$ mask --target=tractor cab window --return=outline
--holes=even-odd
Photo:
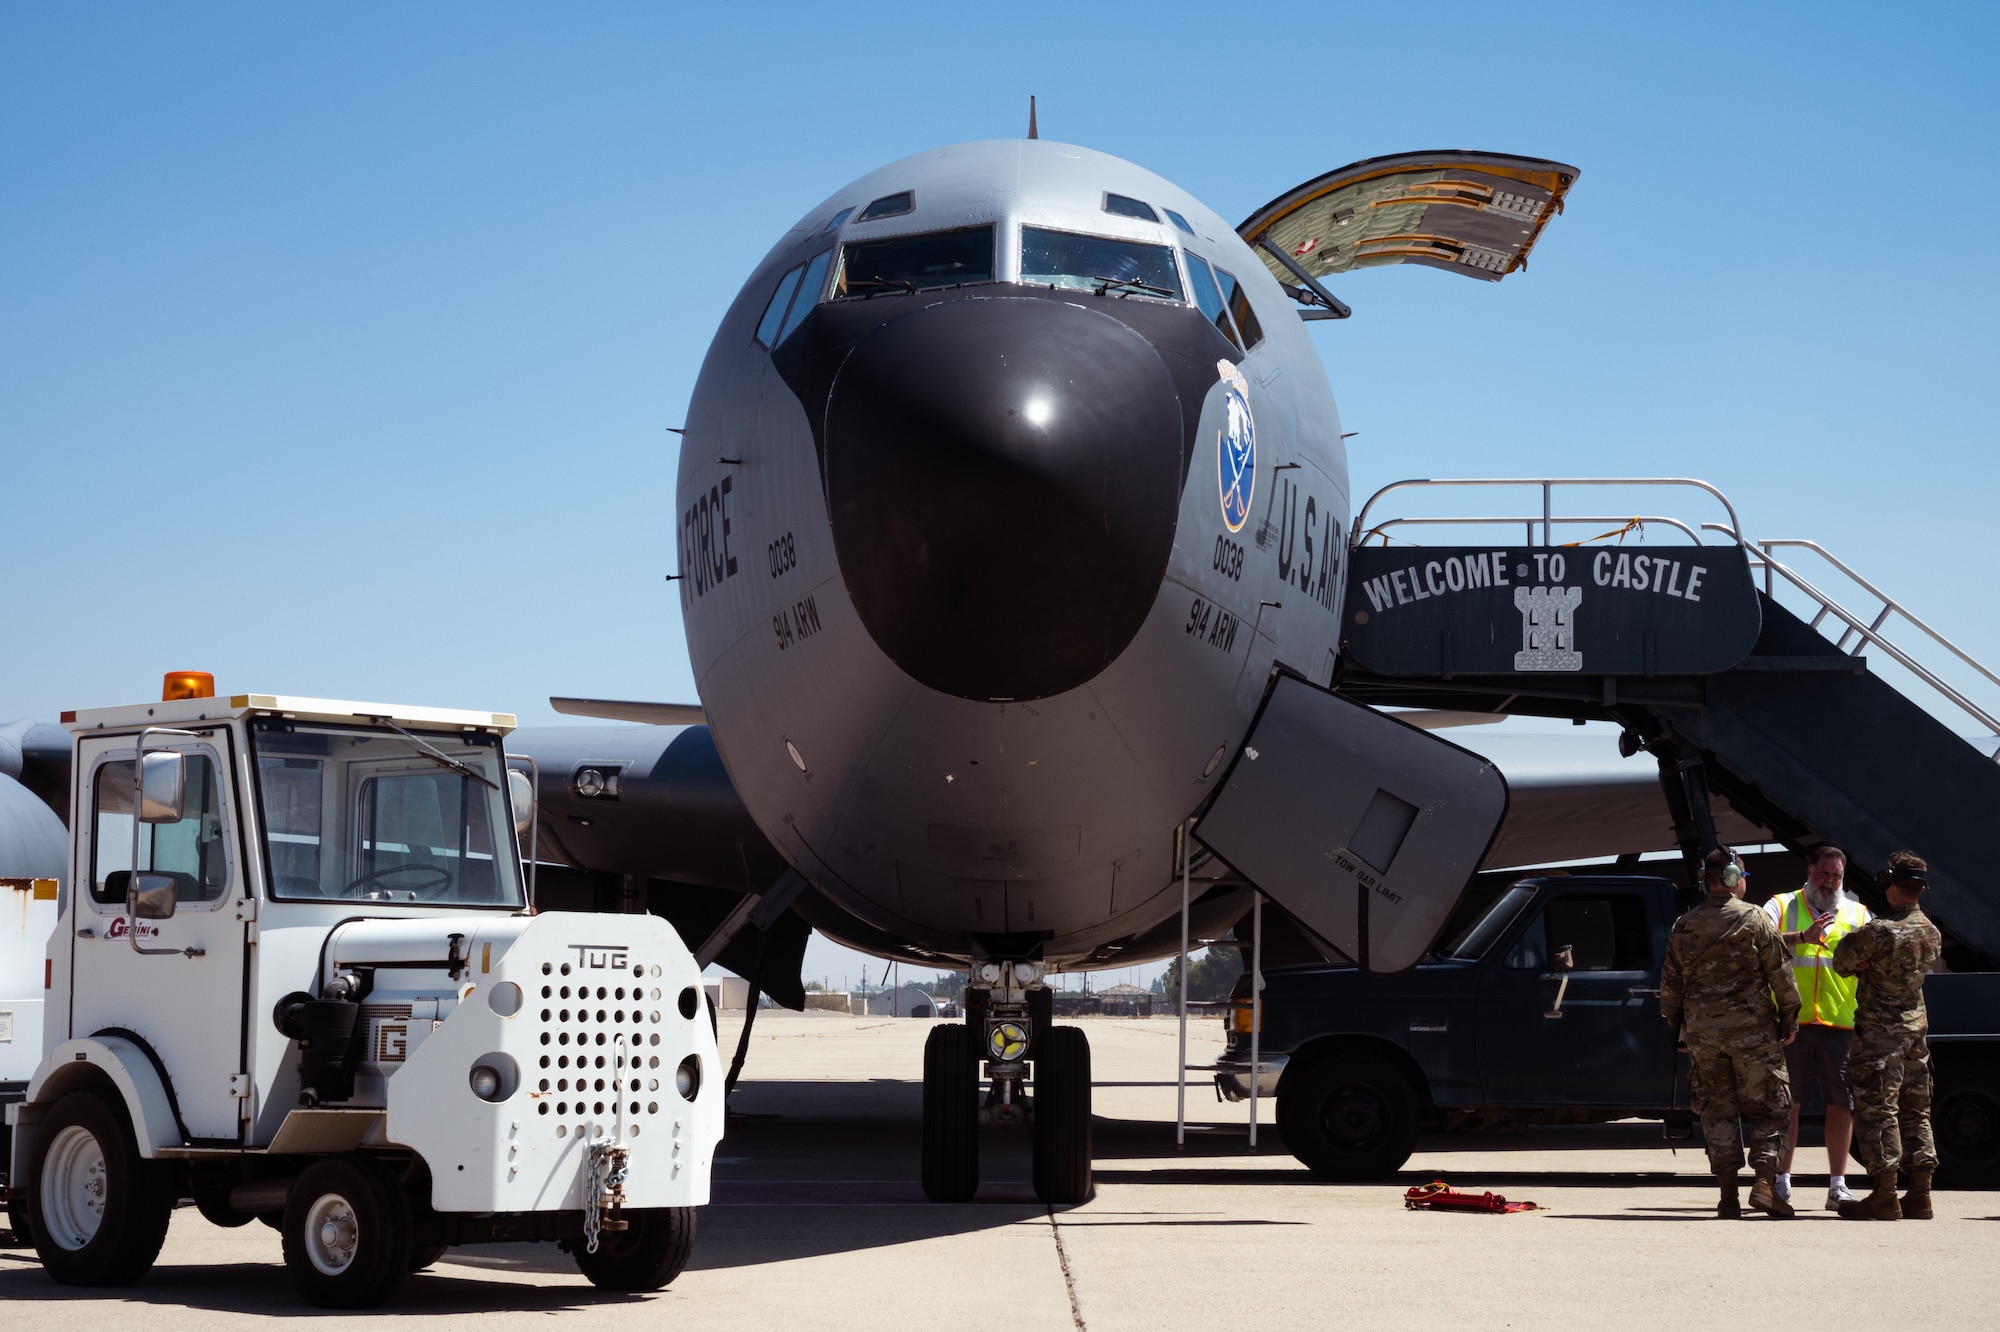
[[[483,734],[401,733],[273,721],[259,722],[255,734],[259,795],[272,897],[283,900],[427,904],[518,908],[522,901],[498,737]]]
[[[140,825],[139,871],[172,874],[177,881],[176,900],[180,906],[219,900],[228,888],[227,844],[214,763],[207,754],[187,753],[182,817],[178,822]],[[93,779],[92,899],[101,905],[122,907],[126,899],[127,871],[132,870],[134,778],[132,759],[103,763]]]
[[[1028,227],[1022,227],[1021,279],[1022,283],[1070,288],[1121,297],[1137,296],[1176,301],[1184,299],[1171,246]]]
[[[1652,967],[1652,945],[1643,900],[1633,893],[1610,894],[1567,894],[1554,898],[1529,925],[1504,962],[1508,968],[1547,970],[1554,952],[1570,947],[1574,972],[1647,971]]]

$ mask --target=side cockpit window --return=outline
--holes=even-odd
[[[1184,299],[1171,246],[1079,234],[1035,227],[1022,227],[1021,282],[1082,290],[1125,297],[1137,296],[1176,301]]]
[[[757,342],[768,350],[773,349],[785,340],[816,304],[822,292],[831,251],[827,251],[788,272],[781,278],[760,319],[755,336]]]
[[[1195,303],[1202,312],[1217,328],[1221,334],[1240,349],[1242,345],[1209,265],[1190,250],[1185,253]]]
[[[823,233],[829,233],[837,229],[851,217],[855,211],[854,206],[848,206],[837,213],[832,217],[823,229]]]
[[[785,274],[772,295],[761,318],[755,335],[756,341],[767,349],[775,348],[778,333],[800,281],[805,266],[801,265]]]
[[[1219,268],[1214,270],[1224,300],[1241,335],[1242,345],[1246,352],[1260,344],[1264,336],[1259,322],[1241,285],[1233,275]]]
[[[876,240],[850,242],[842,247],[840,264],[833,286],[834,298],[862,297],[992,280],[994,264],[993,228],[989,225]]]
[[[1183,232],[1191,236],[1196,234],[1194,230],[1185,217],[1176,211],[1169,209],[1164,209],[1165,215],[1172,223],[1176,227]]]

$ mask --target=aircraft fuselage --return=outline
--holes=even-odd
[[[1097,958],[1179,909],[1173,832],[1204,800],[1248,728],[1276,662],[1325,683],[1335,662],[1350,502],[1338,414],[1318,356],[1286,293],[1226,222],[1183,191],[1130,163],[1074,146],[1025,139],[957,145],[907,158],[856,181],[805,214],[751,275],[715,334],[689,408],[678,480],[679,585],[697,687],[728,775],[763,833],[816,888],[859,918],[942,957],[1031,956],[1059,965]]]

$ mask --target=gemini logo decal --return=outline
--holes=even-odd
[[[1234,365],[1224,359],[1216,364],[1225,392],[1225,421],[1218,435],[1217,452],[1218,480],[1222,516],[1229,532],[1240,532],[1247,521],[1253,501],[1257,466],[1254,420],[1249,406],[1247,382]]]

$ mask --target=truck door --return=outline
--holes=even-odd
[[[1653,893],[1606,885],[1555,889],[1481,981],[1477,1037],[1479,1074],[1490,1104],[1661,1107],[1671,1096],[1673,1057],[1670,1035],[1658,1014],[1659,939],[1664,935]],[[1566,989],[1551,962],[1567,946],[1573,961]]]
[[[139,870],[172,874],[177,881],[175,914],[168,920],[132,921],[125,911],[125,873],[133,868],[133,742],[131,737],[85,738],[79,757],[84,822],[77,834],[72,883],[78,886],[68,1030],[79,1037],[115,1030],[137,1036],[157,1054],[169,1077],[183,1124],[192,1138],[214,1142],[239,1142],[243,1110],[243,987],[247,935],[237,905],[246,897],[242,845],[235,815],[229,736],[219,730],[197,739],[158,735],[147,740],[147,751],[174,749],[185,755],[185,796],[179,822],[140,825]],[[133,931],[140,945],[176,951],[146,955],[133,950]]]

